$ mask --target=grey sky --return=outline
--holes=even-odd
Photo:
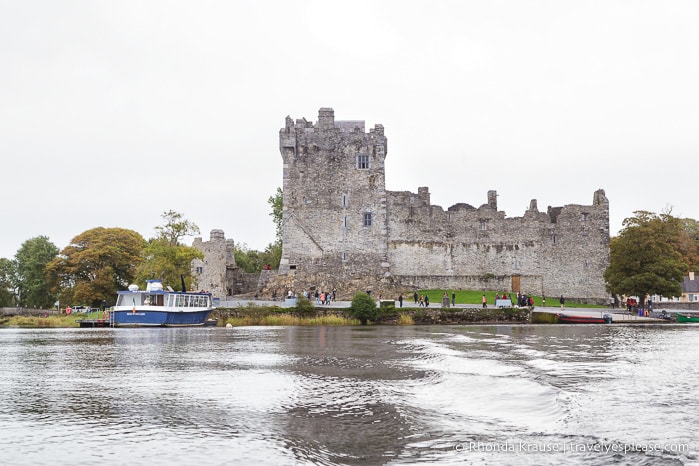
[[[694,190],[699,149],[699,1],[520,1],[230,1],[0,1],[0,149],[2,186],[0,256],[11,258],[25,240],[44,234],[61,249],[77,234],[96,226],[129,228],[151,238],[163,212],[172,209],[199,225],[206,240],[212,228],[224,229],[226,236],[260,250],[275,238],[267,200],[283,182],[277,135],[287,115],[316,121],[319,107],[333,107],[338,120],[360,119],[384,125],[389,144],[386,165],[387,189],[399,191],[429,186],[433,203],[446,208],[458,202],[481,206],[489,189],[497,189],[499,206],[510,217],[521,216],[532,198],[540,207],[591,203],[595,189],[604,188],[609,199],[613,235],[634,210],[671,211],[678,216],[699,219],[699,207]]]

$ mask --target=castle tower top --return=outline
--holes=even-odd
[[[223,230],[219,229],[212,229],[210,232],[210,241],[214,241],[218,240],[222,241],[225,239],[225,235]]]
[[[323,130],[330,129],[334,127],[334,110],[331,108],[320,108],[319,112],[318,123],[318,128]]]

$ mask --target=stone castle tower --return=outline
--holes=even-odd
[[[194,281],[193,288],[211,292],[214,298],[224,299],[231,294],[231,288],[232,276],[237,268],[234,256],[234,243],[232,239],[226,239],[223,230],[215,229],[210,231],[210,241],[204,242],[201,237],[195,238],[192,244],[193,247],[204,253],[204,260],[194,259],[191,264],[192,274]]]
[[[385,160],[388,145],[383,126],[376,124],[367,134],[364,121],[335,121],[333,108],[320,108],[317,124],[287,117],[285,127],[280,130],[280,150],[283,161],[283,251],[276,286],[299,290],[315,287],[329,289],[335,286],[347,296],[367,288],[390,292],[415,288],[472,289],[525,292],[605,302],[606,293],[602,275],[609,262],[609,204],[603,190],[595,191],[591,205],[568,205],[550,208],[540,213],[535,199],[522,217],[508,218],[497,207],[497,191],[488,191],[486,203],[477,208],[461,202],[447,209],[431,204],[428,187],[419,187],[417,193],[387,191],[385,184]]]

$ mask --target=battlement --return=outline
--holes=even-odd
[[[508,218],[498,207],[496,190],[487,191],[487,201],[476,208],[466,203],[458,203],[446,209],[431,204],[429,187],[418,187],[417,193],[389,191],[385,185],[385,161],[387,142],[382,125],[377,125],[366,134],[364,120],[335,120],[333,108],[321,108],[315,126],[304,119],[293,121],[289,116],[280,132],[280,150],[283,160],[283,247],[280,271],[289,281],[304,282],[299,288],[315,286],[355,286],[359,289],[386,287],[401,288],[441,286],[448,283],[451,288],[490,287],[482,278],[488,276],[511,277],[511,291],[523,291],[582,298],[604,299],[606,295],[602,274],[608,263],[609,227],[609,202],[601,189],[594,193],[591,206],[570,204],[540,212],[536,200],[532,199],[523,217]],[[496,287],[503,287],[501,278]]]

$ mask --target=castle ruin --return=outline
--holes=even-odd
[[[522,217],[509,218],[497,207],[497,192],[487,192],[487,202],[476,208],[463,202],[445,209],[431,204],[428,187],[419,187],[417,192],[387,190],[385,184],[385,160],[388,148],[383,126],[378,124],[366,132],[364,120],[336,121],[332,108],[321,108],[316,123],[288,117],[279,135],[280,150],[283,161],[283,251],[278,275],[268,286],[295,290],[337,287],[341,295],[348,297],[360,290],[370,289],[387,293],[426,288],[491,290],[543,294],[604,303],[606,295],[603,273],[609,262],[609,203],[602,188],[593,193],[591,205],[565,205],[540,212],[534,199]]]

